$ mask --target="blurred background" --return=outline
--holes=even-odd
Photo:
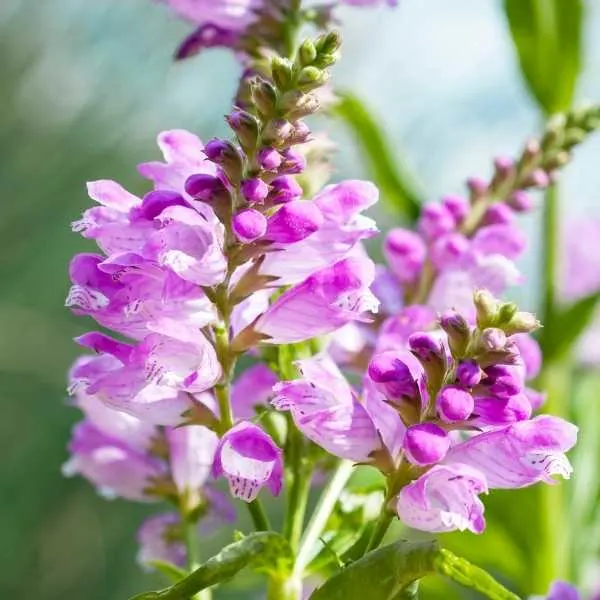
[[[83,479],[64,479],[60,473],[70,428],[79,415],[66,405],[65,372],[78,351],[71,339],[85,330],[87,324],[62,308],[68,287],[67,264],[74,252],[91,248],[68,226],[89,203],[84,182],[101,178],[116,179],[136,194],[147,189],[135,172],[135,164],[158,157],[154,136],[162,129],[187,127],[205,139],[225,132],[223,118],[234,92],[239,68],[230,53],[214,51],[181,64],[171,62],[171,53],[188,29],[186,25],[168,17],[164,8],[150,1],[0,0],[0,274],[0,393],[3,412],[0,435],[4,459],[0,484],[0,597],[27,600],[120,600],[157,582],[140,571],[135,562],[135,532],[148,508],[122,501],[106,502]],[[335,84],[358,93],[382,120],[387,135],[428,198],[459,191],[467,175],[489,175],[492,156],[516,153],[526,137],[540,129],[541,117],[524,89],[500,0],[403,0],[397,10],[340,9],[345,55],[335,72]],[[564,217],[600,214],[598,162],[600,135],[580,149],[564,177],[562,210]],[[589,1],[586,6],[584,67],[577,93],[579,99],[600,100],[600,34],[600,3]],[[369,176],[350,135],[341,124],[324,124],[339,145],[335,178]],[[533,242],[522,267],[530,283],[516,294],[528,309],[536,309],[539,266],[539,214],[523,220]],[[487,534],[480,559],[503,562],[504,573],[519,579],[519,560],[501,532]],[[456,593],[433,584],[430,597],[451,598]],[[596,395],[597,385],[592,378],[579,393]],[[230,598],[248,598],[250,594],[232,590]],[[580,576],[587,581],[595,577],[594,568]],[[519,495],[510,497],[518,510]]]

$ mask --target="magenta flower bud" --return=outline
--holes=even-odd
[[[271,197],[272,201],[275,203],[283,204],[296,199],[302,196],[303,192],[302,188],[295,178],[289,175],[283,175],[274,179],[271,183],[272,188]]]
[[[514,214],[512,209],[507,204],[499,203],[495,203],[486,210],[483,220],[483,225],[509,224],[514,221]]]
[[[404,352],[389,351],[377,354],[371,359],[368,368],[368,375],[382,393],[389,399],[395,400],[405,397],[413,399],[419,396],[418,378],[424,374],[422,367],[415,357],[408,353]]]
[[[390,267],[401,283],[409,283],[415,280],[418,276],[423,266],[427,252],[426,246],[422,238],[418,234],[408,230],[399,228],[396,228],[389,231],[386,237],[383,250],[387,261]]]
[[[467,391],[458,386],[448,385],[441,389],[436,400],[436,405],[440,416],[443,421],[450,423],[457,421],[463,421],[469,418],[474,408],[474,400],[472,395]]]
[[[423,332],[417,332],[410,335],[408,339],[408,344],[411,351],[419,358],[426,361],[434,357],[440,357],[443,353],[443,349],[441,341],[432,334]]]
[[[469,252],[470,246],[470,242],[463,234],[457,233],[451,233],[441,237],[433,242],[430,255],[433,265],[440,270],[449,269],[457,265],[462,258]]]
[[[309,138],[311,133],[309,128],[305,121],[299,120],[294,123],[294,130],[292,135],[289,141],[294,144],[300,144],[306,142]]]
[[[224,157],[232,153],[232,152],[237,154],[237,150],[233,144],[229,141],[217,138],[214,138],[207,143],[204,148],[204,152],[209,160],[216,163],[221,163]]]
[[[244,197],[248,203],[252,204],[259,203],[263,203],[269,192],[269,186],[259,178],[251,178],[243,181],[241,185],[241,190]]]
[[[323,225],[324,219],[323,215],[315,203],[298,200],[286,203],[270,217],[267,225],[266,236],[270,241],[286,244],[294,243],[302,240],[314,233]]]
[[[453,215],[444,205],[432,202],[424,204],[418,224],[419,231],[429,240],[437,239],[437,237],[452,231],[456,228],[456,221]]]
[[[275,443],[270,436],[259,427],[247,421],[242,421],[229,430],[221,439],[217,448],[213,464],[213,477],[224,476],[228,481],[232,495],[247,502],[253,501],[257,496],[261,488],[266,485],[274,495],[279,495],[282,485],[283,469],[282,451]]]
[[[522,190],[517,190],[508,198],[507,203],[514,211],[521,213],[525,212],[529,212],[533,207],[533,202],[529,194]]]
[[[244,209],[233,215],[232,222],[232,227],[235,234],[239,241],[243,243],[249,243],[263,236],[267,229],[267,219],[263,214],[256,210],[252,209]]]
[[[458,223],[462,222],[469,212],[469,205],[466,199],[460,196],[452,195],[442,197],[442,204],[452,215]]]
[[[258,154],[258,161],[260,165],[264,170],[271,171],[277,170],[281,164],[283,159],[279,152],[273,148],[265,148],[260,150]]]
[[[282,152],[283,157],[283,161],[280,172],[290,174],[298,174],[304,171],[306,167],[306,158],[299,151],[292,149],[288,149]]]
[[[481,369],[475,361],[469,359],[461,362],[456,369],[456,377],[460,385],[470,388],[478,384],[481,380],[482,374]]]
[[[225,188],[222,182],[219,178],[212,175],[204,174],[197,174],[189,177],[185,183],[185,190],[193,199],[209,202],[215,199],[216,195],[225,190]]]
[[[450,447],[450,439],[446,431],[437,425],[430,423],[422,423],[416,425],[410,426],[406,431],[403,443],[403,448],[409,461],[414,464],[420,466],[424,466],[434,464],[440,461],[444,458]]]

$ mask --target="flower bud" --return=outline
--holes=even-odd
[[[291,61],[285,58],[278,56],[274,56],[271,60],[271,68],[272,78],[278,88],[284,91],[290,88],[293,81],[293,65]]]
[[[546,188],[550,183],[550,178],[548,174],[545,170],[541,168],[537,168],[530,173],[524,180],[524,185],[528,187]]]
[[[521,333],[530,333],[540,328],[541,324],[537,319],[534,314],[523,311],[517,311],[504,328],[507,335],[511,335]]]
[[[282,152],[283,160],[280,170],[281,173],[290,174],[298,174],[304,171],[306,167],[306,159],[303,154],[293,149],[287,149]]]
[[[514,214],[511,208],[507,204],[499,203],[495,203],[488,207],[483,218],[482,223],[484,225],[511,224],[514,220]]]
[[[420,273],[426,257],[427,251],[424,241],[418,234],[409,230],[396,228],[389,231],[385,239],[383,251],[387,261],[391,269],[401,283],[409,283],[415,281]]]
[[[283,112],[289,120],[294,121],[313,114],[317,112],[321,107],[321,103],[318,97],[315,93],[306,93],[299,90],[291,90],[284,95],[281,101],[280,105]]]
[[[368,374],[370,378],[376,385],[377,389],[383,393],[389,400],[399,400],[403,398],[416,399],[419,395],[419,390],[415,373],[415,366],[422,370],[414,356],[399,352],[389,351],[377,354],[371,359],[368,368]]]
[[[279,146],[289,141],[290,138],[294,135],[295,129],[293,125],[288,121],[284,119],[276,119],[269,122],[262,133],[262,142],[269,145]]]
[[[250,243],[261,237],[265,234],[267,227],[267,220],[265,216],[257,210],[251,209],[244,209],[233,215],[232,222],[232,228],[238,240],[244,243]]]
[[[452,215],[455,219],[457,223],[461,223],[465,218],[469,212],[469,206],[467,200],[461,196],[449,195],[442,198],[442,204]]]
[[[409,336],[408,341],[408,345],[411,351],[417,358],[425,370],[429,385],[434,386],[441,385],[446,371],[446,358],[444,349],[440,339],[432,334],[424,332],[417,332]]]
[[[264,148],[259,151],[257,159],[262,169],[269,171],[274,171],[278,169],[281,164],[283,159],[279,152],[273,148]]]
[[[273,115],[277,107],[278,99],[278,93],[275,87],[269,82],[260,78],[252,84],[252,98],[260,113],[265,116],[269,116]]]
[[[444,458],[450,447],[450,439],[447,433],[440,427],[432,423],[423,423],[410,426],[406,431],[403,443],[403,448],[409,461],[413,464],[420,466],[430,465],[439,462]]]
[[[193,198],[205,202],[213,202],[226,191],[224,185],[220,179],[212,175],[204,174],[198,174],[189,176],[184,185],[186,193]]]
[[[273,203],[282,204],[292,201],[302,196],[303,191],[300,185],[293,176],[283,175],[274,179],[271,183],[272,190],[270,195],[270,199]]]
[[[437,269],[442,270],[448,269],[457,265],[460,261],[468,252],[470,248],[470,242],[463,234],[457,233],[449,233],[436,240],[431,247],[430,256],[432,262]]]
[[[474,400],[472,395],[467,391],[457,386],[449,385],[442,388],[439,393],[436,400],[436,404],[438,412],[442,420],[448,423],[456,421],[463,421],[469,418],[474,408]]]
[[[249,204],[259,204],[263,203],[269,192],[269,186],[259,178],[254,177],[244,180],[241,185],[241,190],[244,197]]]
[[[314,43],[311,39],[306,39],[301,45],[298,51],[298,58],[302,66],[311,65],[317,57],[317,51],[316,47]]]
[[[453,231],[456,227],[456,222],[451,212],[442,204],[432,202],[424,205],[421,214],[418,225],[419,230],[427,239],[432,240],[442,235]]]
[[[300,71],[297,82],[299,89],[303,91],[310,91],[321,86],[329,79],[329,75],[327,71],[318,68],[314,66],[307,66]]]
[[[452,353],[455,358],[463,356],[469,344],[471,337],[471,329],[465,318],[456,311],[445,311],[440,318],[440,325],[448,336],[449,343]]]
[[[462,386],[470,388],[476,386],[481,381],[482,373],[481,369],[475,360],[470,359],[468,360],[461,361],[456,370],[456,376],[458,383]]]
[[[476,310],[476,315],[477,325],[482,329],[495,323],[498,311],[498,302],[490,292],[482,289],[483,290],[477,290],[474,294],[474,302]]]
[[[239,179],[243,170],[243,159],[239,151],[234,144],[226,140],[215,138],[205,145],[204,151],[208,159],[216,164],[220,165],[229,177],[234,181]]]
[[[488,192],[489,187],[486,181],[480,178],[476,177],[471,178],[467,179],[467,186],[469,190],[470,194],[471,201],[476,201],[486,196]]]
[[[341,36],[339,32],[334,30],[320,36],[317,40],[315,44],[318,54],[331,54],[338,51],[341,46],[342,41]]]
[[[293,125],[293,132],[287,140],[288,143],[293,145],[305,143],[309,140],[311,132],[307,124],[302,120],[296,120]]]
[[[234,110],[231,114],[226,117],[227,122],[235,133],[241,145],[245,149],[254,149],[257,145],[259,134],[259,123],[256,117],[247,112],[240,110]]]
[[[298,242],[307,237],[319,229],[323,223],[323,215],[315,203],[302,201],[292,201],[284,205],[269,218],[267,227],[266,236],[270,241],[286,244]]]
[[[501,304],[498,310],[496,320],[496,324],[500,327],[502,327],[510,322],[516,314],[518,310],[517,304],[511,302],[507,302]]]
[[[528,193],[522,190],[518,190],[511,194],[507,200],[507,204],[516,212],[522,213],[530,211],[533,207],[533,202],[530,197]]]

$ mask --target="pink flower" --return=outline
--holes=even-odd
[[[289,410],[296,425],[308,438],[335,456],[359,462],[369,462],[372,452],[382,447],[379,436],[370,416],[333,362],[326,355],[318,358],[302,360],[296,363],[301,373],[300,379],[278,383],[274,388],[275,394],[272,404],[279,410]]]
[[[374,266],[370,260],[359,258],[347,258],[308,277],[305,281],[290,289],[277,299],[259,319],[254,327],[256,331],[266,336],[269,343],[278,344],[298,342],[332,332],[349,322],[369,320],[367,313],[376,311],[379,303],[368,289],[374,278]]]
[[[283,477],[283,467],[282,452],[269,435],[256,425],[246,421],[242,421],[236,425],[221,438],[217,449],[212,471],[214,477],[224,476],[228,481],[232,495],[249,502],[255,499],[263,486],[267,485],[274,495],[278,495],[281,489]]]
[[[250,367],[240,374],[235,381],[232,387],[231,396],[231,404],[235,417],[242,420],[254,418],[256,414],[255,408],[259,407],[266,408],[269,399],[273,394],[273,386],[279,381],[274,372],[263,364],[259,363]]]

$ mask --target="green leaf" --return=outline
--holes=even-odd
[[[400,541],[370,553],[333,576],[312,594],[311,600],[361,600],[365,598],[373,598],[379,600],[397,600],[414,597],[414,582],[428,575],[436,573],[441,574],[464,586],[471,588],[494,600],[518,600],[518,596],[507,590],[492,578],[488,573],[446,550],[440,548],[437,542],[414,542]]]
[[[382,199],[394,213],[412,222],[416,221],[419,215],[421,202],[421,195],[413,182],[412,178],[401,165],[390,149],[390,145],[380,125],[362,102],[355,96],[349,93],[338,93],[339,101],[333,108],[333,114],[341,119],[348,125],[355,137],[369,166],[373,181],[379,188],[382,195]]]
[[[546,331],[542,329],[540,340],[545,360],[563,356],[568,353],[589,324],[593,317],[600,298],[600,291],[581,299],[564,309],[555,311],[552,318],[556,325]]]
[[[290,570],[292,563],[292,553],[288,543],[281,535],[273,532],[257,532],[223,548],[220,553],[214,556],[204,563],[200,567],[180,581],[161,591],[146,592],[135,596],[130,600],[188,600],[198,592],[211,586],[230,579],[243,569],[249,567],[259,572],[272,574],[286,573]]]
[[[363,535],[368,524],[374,522],[380,514],[383,506],[384,498],[384,491],[378,487],[374,489],[357,489],[344,491],[334,509],[321,536],[321,548],[315,548],[316,552],[314,557],[307,567],[309,574],[325,570],[332,564],[339,563],[342,556],[356,544]]]
[[[582,40],[583,4],[582,0],[505,0],[505,9],[509,26],[518,56],[522,72],[530,92],[547,115],[566,110],[572,105],[575,88],[582,64]]]

